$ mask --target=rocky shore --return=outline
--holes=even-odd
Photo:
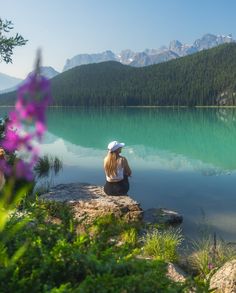
[[[167,209],[153,208],[144,211],[141,207],[140,204],[129,196],[108,196],[103,192],[103,187],[84,183],[72,183],[68,184],[61,184],[51,188],[49,192],[40,196],[40,199],[57,201],[66,203],[73,207],[75,218],[81,221],[88,223],[92,222],[96,218],[108,214],[112,214],[116,217],[130,221],[137,221],[142,220],[147,223],[154,223],[179,224],[183,221],[183,217],[176,212]]]

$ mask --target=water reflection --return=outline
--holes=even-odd
[[[137,156],[147,159],[148,157],[160,152],[166,153],[171,159],[179,155],[190,160],[203,163],[209,167],[209,171],[204,171],[206,175],[211,175],[216,173],[232,171],[236,169],[236,158],[235,154],[236,138],[236,113],[234,109],[159,109],[122,108],[104,109],[65,109],[61,108],[57,110],[53,109],[49,111],[48,120],[49,131],[56,136],[60,137],[74,145],[78,145],[87,148],[95,148],[99,150],[103,150],[108,142],[114,139],[125,141]]]

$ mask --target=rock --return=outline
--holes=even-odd
[[[187,276],[185,272],[175,264],[171,263],[168,263],[167,270],[167,276],[172,280],[175,282],[185,282]]]
[[[152,224],[156,223],[157,224],[173,224],[171,225],[177,224],[181,224],[183,220],[183,219],[182,215],[178,214],[177,212],[162,208],[150,208],[152,209],[145,210],[143,216],[143,220],[145,223]]]
[[[113,214],[115,217],[124,219],[128,221],[134,221],[141,220],[143,212],[138,202],[134,201],[131,197],[127,196],[107,196],[103,191],[103,187],[84,183],[72,183],[70,184],[60,184],[53,188],[47,193],[40,196],[40,199],[57,201],[66,203],[72,206],[74,211],[74,215],[77,220],[82,221],[82,219],[86,223],[91,223],[95,218],[109,214]]]
[[[223,265],[212,277],[210,281],[210,288],[217,288],[216,293],[236,293],[236,259],[233,260],[228,262]]]

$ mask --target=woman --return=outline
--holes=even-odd
[[[104,160],[104,168],[106,176],[106,182],[104,188],[104,192],[108,195],[127,195],[127,193],[129,189],[129,184],[128,177],[131,176],[131,170],[128,164],[128,162],[126,158],[121,156],[120,154],[122,149],[125,145],[124,143],[120,143],[116,141],[112,141],[112,142],[108,144],[108,153]]]

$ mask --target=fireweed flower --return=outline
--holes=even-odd
[[[18,151],[19,154],[23,153],[28,155],[23,160],[19,158],[17,159],[13,168],[12,169],[12,174],[18,178],[24,178],[30,181],[33,179],[33,168],[38,159],[38,150],[34,144],[33,140],[41,141],[43,135],[46,130],[46,110],[51,100],[50,81],[39,74],[37,69],[36,71],[30,74],[22,86],[19,87],[17,94],[17,99],[15,108],[9,115],[9,121],[7,124],[5,135],[2,145],[7,151],[12,152]],[[0,168],[9,175],[9,167],[4,162],[0,163]]]
[[[211,270],[215,267],[213,263],[209,263],[208,265],[208,269]]]

